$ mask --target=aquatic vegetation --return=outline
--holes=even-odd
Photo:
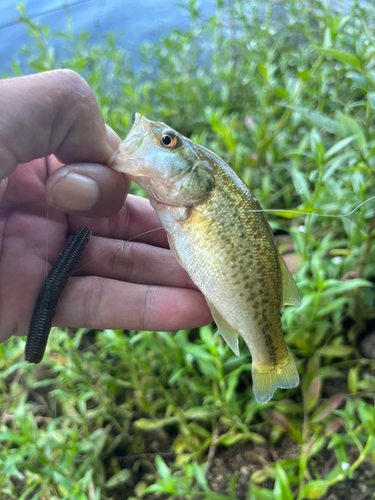
[[[360,496],[359,482],[370,496],[374,490],[375,431],[374,310],[374,203],[366,203],[348,217],[319,217],[348,213],[374,194],[375,148],[375,87],[374,64],[375,40],[375,10],[370,1],[328,5],[320,0],[274,2],[217,0],[212,19],[201,20],[196,1],[185,2],[185,12],[190,18],[190,29],[184,32],[176,30],[159,42],[143,47],[143,65],[134,71],[126,49],[119,49],[112,34],[99,46],[92,46],[86,32],[76,37],[68,25],[66,33],[54,34],[45,26],[37,26],[21,12],[31,37],[26,53],[28,69],[15,62],[14,73],[68,67],[83,75],[94,90],[106,121],[125,138],[136,112],[164,122],[220,156],[244,179],[263,207],[277,212],[267,214],[280,250],[293,271],[301,293],[302,306],[284,310],[282,323],[288,345],[297,353],[301,384],[297,389],[276,392],[273,401],[258,406],[251,394],[251,360],[243,348],[238,359],[212,327],[180,332],[54,331],[49,342],[49,354],[37,370],[23,361],[24,339],[13,339],[0,347],[0,397],[2,411],[0,429],[0,485],[4,498],[51,498],[88,499],[153,498],[282,500],[328,498],[328,494]],[[56,36],[63,40],[64,52],[53,48]],[[132,192],[143,193],[136,185]]]

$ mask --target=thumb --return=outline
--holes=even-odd
[[[109,131],[105,127],[104,121],[93,93],[88,84],[78,74],[68,70],[56,70],[22,77],[0,80],[0,179],[7,177],[16,169],[17,165],[54,154],[62,163],[91,162],[106,164],[118,148],[119,138],[115,149],[109,142]]]
[[[4,196],[8,182],[8,178],[4,178],[0,183],[0,204]]]

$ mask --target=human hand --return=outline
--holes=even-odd
[[[155,330],[175,330],[203,325],[211,321],[211,316],[204,299],[170,252],[164,230],[158,230],[138,237],[135,242],[123,241],[160,227],[160,222],[147,200],[129,195],[124,203],[129,186],[129,180],[106,166],[121,141],[113,130],[105,126],[94,96],[86,82],[77,74],[68,70],[56,70],[39,74],[0,81],[0,181],[0,257],[0,342],[14,335],[26,335],[37,294],[46,274],[71,235],[82,226],[87,226],[94,232],[75,276],[70,279],[59,301],[53,325],[74,327]]]

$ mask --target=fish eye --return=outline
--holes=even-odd
[[[180,140],[178,136],[174,133],[170,131],[161,134],[160,139],[160,144],[164,147],[170,149],[174,149],[179,146],[181,141]]]

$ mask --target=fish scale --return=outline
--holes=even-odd
[[[121,144],[113,162],[112,167],[128,176],[146,190],[167,234],[171,250],[205,297],[221,335],[235,353],[239,356],[238,335],[242,336],[251,353],[254,396],[259,403],[265,403],[272,397],[276,388],[292,388],[298,385],[299,377],[295,362],[284,341],[280,317],[280,308],[286,304],[299,305],[298,290],[278,251],[270,226],[257,200],[244,183],[226,163],[215,154],[180,134],[163,123],[150,121],[137,113],[135,122],[127,137]]]
[[[191,249],[182,263],[185,268],[192,269],[189,254],[201,263],[202,270],[190,273],[193,280],[211,302],[243,337],[249,348],[257,347],[252,359],[260,358],[259,362],[265,363],[274,362],[286,356],[286,349],[283,343],[279,347],[267,338],[273,334],[282,337],[281,325],[278,319],[281,289],[281,278],[279,269],[276,265],[277,251],[273,241],[273,236],[266,232],[262,235],[261,227],[264,223],[263,213],[249,214],[233,214],[222,217],[212,217],[223,203],[235,210],[237,206],[240,211],[259,209],[259,203],[245,191],[233,196],[228,195],[227,190],[221,198],[219,189],[219,195],[214,191],[212,196],[197,207],[201,215],[211,221],[211,231],[207,231],[205,224],[197,223],[197,218],[192,210],[190,232],[188,225],[189,219],[184,223],[187,239],[176,234],[173,238],[176,247],[175,239],[180,239],[184,244],[189,240]],[[208,276],[215,276],[216,288],[220,290],[210,294],[206,286]],[[215,258],[213,265],[209,250],[215,255],[220,252],[220,259]],[[267,247],[269,251],[258,252],[258,246]],[[248,324],[257,324],[252,331],[248,329]],[[260,327],[265,332],[262,337],[258,331]],[[244,311],[242,316],[238,316],[238,310]],[[243,234],[237,238],[239,229]],[[225,185],[228,191],[228,180]],[[205,242],[204,248],[201,241]]]

